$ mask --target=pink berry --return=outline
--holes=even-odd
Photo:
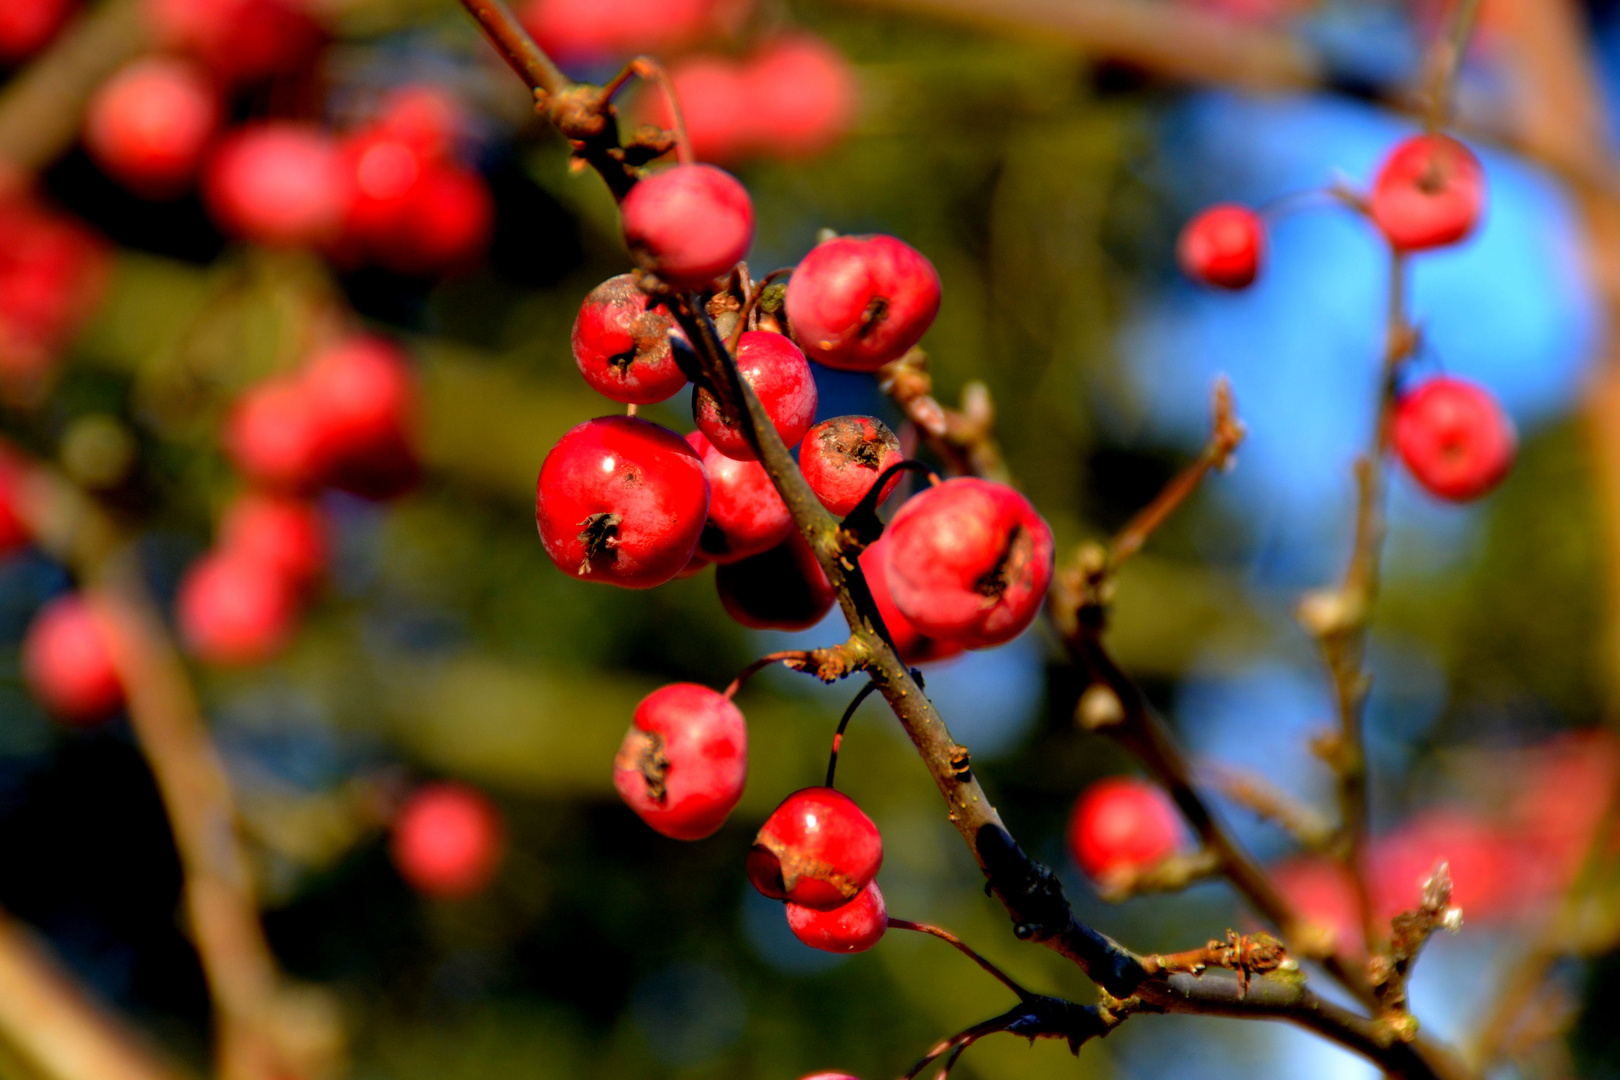
[[[196,174],[204,152],[220,123],[219,91],[206,76],[185,61],[155,56],[129,65],[103,85],[92,100],[86,118],[85,143],[90,154],[105,171],[131,189],[149,197],[169,197],[182,192]]]
[[[783,801],[763,825],[747,858],[747,873],[754,886],[766,896],[821,911],[830,911],[854,901],[880,870],[883,854],[881,837],[875,825],[851,799],[830,787],[811,787],[796,792]]]
[[[691,432],[685,438],[702,460],[710,482],[711,494],[708,520],[699,544],[699,552],[707,561],[725,564],[767,551],[781,543],[794,531],[793,517],[761,464],[728,458],[714,449],[701,432]]]
[[[567,63],[604,63],[640,53],[662,54],[677,50],[708,32],[719,30],[727,5],[726,0],[532,0],[521,10],[523,24],[544,49]]]
[[[1370,214],[1393,248],[1399,251],[1424,250],[1456,243],[1472,233],[1482,213],[1485,194],[1483,168],[1472,152],[1460,142],[1441,134],[1415,135],[1396,146],[1379,169],[1370,198]]]
[[[300,381],[314,414],[322,455],[334,486],[371,498],[391,498],[413,487],[420,473],[416,428],[416,378],[408,356],[390,340],[372,335],[359,335],[340,340],[313,355]]]
[[[680,104],[694,155],[704,161],[730,162],[747,155],[753,147],[755,103],[751,95],[751,85],[741,66],[726,57],[705,55],[685,58],[670,69],[670,78]],[[666,95],[656,86],[649,84],[641,100],[646,103],[641,110],[646,121],[665,129],[673,129],[674,123]]]
[[[1511,469],[1516,450],[1516,436],[1513,425],[1489,391],[1469,381],[1443,376],[1433,378],[1401,397],[1395,410],[1393,438],[1396,451],[1418,484],[1435,496],[1454,501],[1466,501],[1482,496],[1496,486]]]
[[[226,512],[220,527],[220,547],[232,556],[261,564],[295,591],[304,589],[320,575],[327,561],[326,524],[319,510],[308,501],[272,494],[253,492],[238,497]]]
[[[719,168],[703,164],[677,165],[639,181],[622,201],[621,210],[625,240],[638,264],[676,289],[699,290],[719,276],[727,273],[745,256],[753,238],[754,214],[749,194],[735,177]]]
[[[801,1080],[858,1080],[860,1079],[850,1074],[839,1072],[820,1072],[802,1077]]]
[[[785,297],[785,308],[794,336],[809,357],[831,368],[871,372],[906,353],[931,325],[940,305],[940,282],[933,265],[920,253],[893,236],[844,236],[820,244],[803,259],[790,278]]]
[[[1203,284],[1233,290],[1247,288],[1257,276],[1265,244],[1264,227],[1258,215],[1246,207],[1235,205],[1217,205],[1204,210],[1185,226],[1178,240],[1177,252],[1180,265],[1187,276]]]
[[[494,200],[482,175],[453,162],[442,162],[427,167],[408,195],[400,228],[377,239],[372,254],[379,266],[404,274],[428,276],[463,271],[475,265],[487,249],[494,225]]]
[[[367,129],[347,137],[341,145],[342,162],[352,190],[344,227],[344,240],[368,253],[407,227],[412,199],[431,160],[416,141],[388,131]]]
[[[653,829],[675,839],[698,840],[717,831],[741,797],[747,775],[747,731],[743,715],[730,700],[706,687],[684,683],[662,687],[643,699],[614,762],[614,784],[624,801]]]
[[[746,89],[741,96],[752,113],[753,140],[762,151],[781,157],[802,157],[826,150],[849,130],[855,115],[857,88],[849,63],[836,49],[810,35],[796,35],[769,42],[751,57],[746,68]]]
[[[964,651],[965,646],[957,641],[933,638],[923,634],[895,605],[888,586],[886,564],[888,539],[886,535],[867,547],[860,557],[860,564],[869,589],[900,659],[909,666],[947,659]]]
[[[874,879],[851,901],[828,912],[795,903],[786,903],[785,909],[790,931],[804,944],[820,950],[836,953],[853,953],[867,951],[882,938],[887,928],[888,920],[885,901]]]
[[[48,44],[76,5],[70,0],[7,0],[0,7],[0,64],[12,64],[27,58]]]
[[[803,630],[816,625],[831,609],[836,597],[823,571],[809,547],[795,531],[787,540],[768,551],[717,568],[715,582],[722,606],[731,617],[744,626],[756,629]]]
[[[204,61],[223,79],[245,82],[294,73],[316,54],[322,34],[298,0],[145,0],[145,10],[154,36],[162,46],[186,52]]]
[[[674,324],[663,307],[650,307],[649,296],[638,287],[632,274],[622,274],[600,284],[587,295],[574,322],[571,345],[579,372],[593,389],[614,401],[629,404],[650,404],[666,400],[685,387],[688,379],[677,362],[671,340]]]
[[[650,588],[672,579],[690,563],[708,513],[710,486],[699,457],[681,437],[655,424],[631,417],[606,417],[588,421],[570,430],[548,454],[538,476],[535,520],[548,556],[564,573],[630,588]]]
[[[181,582],[176,601],[176,612],[182,638],[191,653],[205,662],[230,665],[259,663],[281,651],[291,638],[297,607],[290,584],[270,565],[228,550],[211,553],[194,563]]]
[[[786,336],[768,331],[748,331],[741,335],[736,353],[737,366],[744,380],[751,386],[784,443],[790,448],[798,445],[814,421],[818,400],[816,382],[803,353]],[[726,419],[717,398],[707,389],[699,387],[692,397],[693,420],[717,451],[729,457],[748,462],[757,459],[744,434],[742,417]]]
[[[452,93],[439,86],[427,83],[402,86],[390,93],[374,126],[376,130],[404,142],[425,159],[435,160],[449,155],[466,127],[466,118],[460,104]]]
[[[1175,852],[1181,843],[1182,827],[1174,806],[1159,787],[1133,778],[1111,777],[1092,784],[1077,800],[1070,817],[1067,836],[1070,852],[1087,875],[1099,882],[1153,866]]]
[[[390,849],[392,859],[402,878],[416,891],[436,899],[462,899],[481,891],[492,880],[501,860],[504,831],[499,811],[482,792],[461,783],[441,782],[423,786],[410,796],[396,818]]]
[[[228,418],[224,442],[233,463],[244,476],[257,484],[288,491],[308,491],[319,485],[327,472],[327,454],[320,423],[305,385],[289,379],[272,379],[249,389],[237,402]]]
[[[950,480],[916,494],[901,507],[887,529],[886,577],[895,605],[922,633],[963,643],[970,648],[983,648],[1011,640],[1029,626],[1041,608],[1053,569],[1054,547],[1050,528],[1024,496],[1005,484],[967,477]]]
[[[274,122],[246,126],[226,138],[212,154],[204,172],[203,193],[211,213],[223,229],[247,240],[275,246],[297,247],[323,244],[337,236],[353,193],[334,140],[314,126],[292,122]]]
[[[124,691],[113,651],[112,630],[85,600],[75,595],[62,596],[46,605],[28,628],[22,647],[22,669],[31,693],[54,715],[69,724],[87,726],[99,723],[118,711],[124,703]]]
[[[847,516],[868,493],[881,474],[903,460],[898,438],[881,420],[864,416],[846,416],[825,420],[808,431],[801,446],[799,460],[801,470],[809,486],[829,512],[839,517]],[[901,478],[897,473],[887,481],[878,501],[878,505],[891,494]]]

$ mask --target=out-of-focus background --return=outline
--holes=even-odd
[[[722,686],[761,652],[839,641],[839,615],[802,634],[745,631],[721,611],[710,572],[639,593],[571,580],[547,561],[531,520],[535,474],[547,450],[572,424],[617,410],[578,379],[568,338],[582,296],[629,265],[606,190],[529,111],[524,90],[450,0],[325,0],[307,5],[311,47],[283,72],[240,81],[222,98],[226,124],[297,118],[344,137],[374,121],[397,88],[431,83],[456,104],[453,157],[487,192],[494,224],[445,265],[248,242],[192,184],[144,198],[77,141],[42,159],[31,207],[77,220],[105,261],[103,283],[0,415],[6,438],[77,479],[136,528],[143,576],[165,611],[240,482],[219,445],[230,401],[263,378],[295,368],[322,325],[351,318],[400,341],[421,383],[423,482],[398,500],[321,495],[334,542],[328,571],[286,651],[257,666],[193,665],[201,702],[240,802],[270,943],[287,974],[333,993],[354,1080],[510,1077],[784,1078],[835,1067],[867,1078],[898,1075],[937,1038],[1006,1008],[1007,992],[938,942],[901,934],[848,959],[810,951],[745,881],[742,858],[762,818],[788,791],[817,782],[847,689],[772,670],[738,694],[752,740],[748,793],[724,830],[699,844],[654,835],[614,795],[610,761],[640,696],[668,680]],[[760,0],[706,13],[696,32],[659,38],[681,3],[554,2],[564,39],[595,9],[623,8],[624,35],[558,55],[576,77],[604,80],[637,49],[738,74],[784,34],[811,35],[832,50],[830,85],[779,77],[792,113],[852,95],[808,142],[732,143],[713,95],[686,100],[700,150],[736,171],[756,200],[755,272],[796,262],[824,229],[899,235],[939,268],[945,303],[924,344],[941,401],[976,379],[989,387],[1009,468],[1068,549],[1120,527],[1202,444],[1213,380],[1226,373],[1249,431],[1232,472],[1214,477],[1121,576],[1111,644],[1198,757],[1255,769],[1331,814],[1332,779],[1307,744],[1333,717],[1329,684],[1292,611],[1302,591],[1336,576],[1349,551],[1353,457],[1369,436],[1382,332],[1386,253],[1362,220],[1320,203],[1277,220],[1262,280],[1238,296],[1198,289],[1175,272],[1176,231],[1201,206],[1365,182],[1390,144],[1417,125],[1389,103],[1417,84],[1443,5],[1359,0],[1140,0],[1164,35],[1117,51],[1082,0],[976,13],[944,0]],[[1520,461],[1499,492],[1467,508],[1438,504],[1396,477],[1387,579],[1371,637],[1372,834],[1395,891],[1450,857],[1467,923],[1424,956],[1412,992],[1426,1031],[1465,1043],[1578,867],[1620,775],[1614,727],[1617,542],[1601,392],[1607,304],[1589,264],[1591,199],[1512,134],[1529,86],[1522,24],[1544,0],[1489,0],[1458,85],[1462,119],[1486,165],[1489,210],[1473,240],[1415,262],[1411,296],[1424,341],[1420,369],[1470,376],[1498,394],[1521,432]],[[51,721],[24,686],[17,647],[41,605],[72,587],[67,567],[30,548],[0,566],[0,906],[36,931],[70,971],[185,1065],[206,1069],[210,1016],[201,970],[178,917],[180,869],[152,778],[125,719],[86,731]],[[1093,779],[1135,768],[1115,746],[1074,726],[1075,677],[1040,623],[1012,644],[927,668],[927,687],[1021,842],[1060,872],[1082,918],[1138,949],[1188,948],[1255,922],[1223,884],[1106,906],[1069,858],[1062,833],[1073,799]],[[875,698],[853,720],[839,776],[885,834],[883,885],[893,915],[949,926],[1035,989],[1089,1000],[1090,986],[1052,953],[1015,942],[900,729]],[[996,1036],[965,1055],[959,1076],[1372,1076],[1363,1063],[1281,1026],[1145,1016],[1070,1060],[1064,1046]],[[384,810],[403,790],[440,777],[480,787],[502,812],[506,854],[490,886],[466,900],[419,897],[390,864]],[[1589,904],[1576,960],[1559,961],[1537,1005],[1544,1029],[1500,1075],[1618,1076],[1619,891]],[[1575,15],[1603,100],[1620,90],[1620,11],[1597,3],[1547,5]],[[1309,77],[1203,65],[1213,28],[1310,58]],[[98,9],[91,4],[14,54],[0,116]],[[822,416],[867,412],[902,424],[871,378],[817,369]],[[1310,906],[1311,874],[1279,831],[1227,806],[1237,829]],[[25,280],[0,227],[0,312],[28,311]],[[689,431],[685,395],[642,414]]]

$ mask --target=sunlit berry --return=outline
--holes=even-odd
[[[681,47],[730,19],[733,9],[747,9],[733,0],[531,0],[520,10],[523,23],[545,51],[568,63],[601,63],[641,53],[663,54]]]
[[[809,430],[801,444],[799,464],[806,481],[827,510],[839,518],[849,514],[869,492],[881,474],[903,460],[898,438],[880,419],[864,416],[844,416],[823,421]],[[876,505],[881,505],[899,482],[901,474],[897,473],[886,482]]]
[[[1012,640],[1032,623],[1042,606],[1053,569],[1054,547],[1050,528],[1024,496],[1008,485],[964,476],[918,492],[901,507],[887,529],[886,578],[895,605],[924,634],[961,642],[971,648],[983,648]]]
[[[403,879],[418,892],[438,899],[462,899],[483,890],[493,878],[501,862],[504,831],[499,811],[483,793],[462,783],[443,782],[427,784],[411,795],[396,817],[390,848],[393,863]]]
[[[676,839],[697,840],[716,832],[741,797],[747,774],[747,731],[743,715],[729,699],[704,686],[684,683],[662,687],[642,700],[614,762],[613,783],[625,802],[657,832]]]
[[[220,122],[219,93],[208,77],[187,62],[167,57],[152,57],[131,63],[103,85],[91,101],[86,117],[85,140],[87,150],[101,168],[129,188],[148,197],[168,197],[181,192],[191,181]]]
[[[747,858],[747,874],[754,885],[763,895],[822,911],[830,911],[852,902],[873,879],[883,863],[882,840],[876,827],[851,799],[830,787],[811,787],[796,792],[783,801],[763,825]]]
[[[913,665],[942,660],[960,654],[966,647],[958,641],[935,638],[923,634],[895,605],[888,586],[886,562],[887,535],[870,544],[860,555],[860,565],[869,589],[898,655],[903,662]]]
[[[1095,782],[1077,799],[1070,817],[1067,834],[1069,850],[1081,868],[1093,879],[1104,883],[1117,876],[1153,866],[1179,849],[1183,830],[1175,807],[1160,787],[1133,778],[1113,777]]]
[[[572,329],[572,351],[580,374],[594,390],[613,400],[628,404],[651,404],[668,399],[687,385],[687,378],[676,359],[671,336],[673,321],[662,307],[651,307],[648,295],[638,287],[633,276],[626,273],[612,278],[593,289],[582,303]]]
[[[729,458],[715,450],[701,432],[692,432],[685,437],[701,458],[710,482],[711,492],[708,518],[699,545],[699,552],[708,561],[725,564],[764,552],[783,542],[794,530],[794,520],[762,464]]]
[[[209,553],[192,565],[183,578],[176,599],[176,614],[181,636],[191,654],[206,662],[231,665],[259,663],[272,657],[284,648],[292,636],[297,610],[292,584],[266,563],[226,550]]]
[[[825,242],[812,249],[794,270],[786,290],[785,307],[794,337],[810,358],[833,368],[871,372],[908,351],[931,325],[940,305],[940,282],[934,267],[922,254],[893,236],[843,236]]]
[[[737,370],[752,388],[783,442],[790,448],[798,445],[814,421],[818,400],[816,382],[803,353],[785,335],[764,331],[748,331],[741,335],[736,353]],[[742,416],[727,418],[713,392],[701,386],[692,396],[693,420],[717,451],[738,460],[755,461],[757,456],[744,435],[745,420]]]
[[[1252,284],[1258,274],[1265,246],[1264,227],[1258,215],[1246,207],[1235,205],[1217,205],[1204,210],[1183,227],[1177,246],[1178,260],[1184,273],[1199,283],[1227,289],[1242,289]]]
[[[300,381],[313,410],[328,483],[364,497],[382,499],[397,497],[414,487],[421,473],[416,418],[416,378],[408,356],[393,341],[374,335],[356,335],[339,340],[312,355]]]
[[[887,909],[881,892],[874,879],[851,901],[828,912],[791,902],[784,905],[790,931],[803,943],[819,950],[836,953],[856,953],[869,949],[883,937],[888,925]]]
[[[275,246],[307,246],[323,244],[337,237],[353,192],[335,141],[317,127],[294,122],[269,122],[244,127],[227,136],[209,158],[204,170],[203,191],[209,210],[222,229],[244,239]]]
[[[327,561],[327,531],[324,517],[316,506],[306,500],[258,492],[250,492],[238,497],[225,512],[219,531],[220,548],[232,556],[260,563],[287,582],[294,591],[304,589],[320,575]]]
[[[744,626],[756,629],[802,630],[817,625],[831,610],[836,597],[819,563],[803,538],[795,531],[782,543],[763,553],[717,567],[715,578],[716,588],[723,607],[732,618]]]
[[[760,151],[780,157],[798,157],[820,153],[848,132],[855,115],[857,91],[854,75],[846,58],[827,43],[803,33],[768,42],[750,57],[745,70],[746,88],[743,97],[752,113],[752,140]]]
[[[568,432],[544,459],[537,482],[536,523],[549,558],[567,574],[630,588],[647,588],[661,584],[679,574],[691,560],[708,513],[710,487],[700,459],[680,435],[638,418],[614,416],[587,421]]]
[[[739,181],[728,173],[708,164],[677,165],[640,180],[621,203],[624,238],[638,264],[675,288],[699,289],[730,270],[745,256],[753,238],[754,213],[750,197]]]
[[[51,714],[70,724],[87,726],[103,721],[118,711],[124,703],[124,689],[115,658],[111,627],[91,605],[77,595],[59,597],[45,606],[28,627],[22,646],[22,669],[30,691]]]
[[[1485,179],[1481,163],[1467,147],[1446,135],[1426,134],[1410,138],[1397,145],[1381,166],[1370,194],[1370,216],[1397,251],[1417,251],[1453,244],[1470,235],[1482,214],[1485,196]]]
[[[1434,377],[1401,397],[1396,407],[1393,434],[1395,449],[1416,481],[1431,494],[1453,501],[1466,501],[1482,496],[1496,486],[1510,471],[1516,451],[1516,434],[1512,424],[1492,394],[1479,385],[1454,377]]]

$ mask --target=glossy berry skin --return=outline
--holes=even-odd
[[[638,265],[679,289],[700,289],[730,270],[745,257],[754,235],[754,212],[749,195],[740,182],[730,174],[709,164],[680,164],[640,180],[620,203],[624,238]]]
[[[823,951],[844,954],[867,951],[882,938],[887,928],[888,919],[885,901],[874,879],[851,901],[831,911],[824,911],[794,903],[786,903],[785,909],[790,931],[804,944]]]
[[[717,591],[723,607],[732,618],[744,626],[756,629],[803,630],[816,625],[831,610],[836,596],[819,564],[803,539],[795,531],[787,540],[768,551],[717,568],[715,579]]]
[[[22,670],[30,690],[45,708],[60,720],[78,726],[90,726],[109,718],[124,705],[124,690],[115,662],[110,628],[82,597],[70,595],[57,598],[45,606],[27,629],[22,648]]]
[[[812,36],[801,34],[777,39],[761,47],[749,60],[745,70],[746,90],[744,97],[753,115],[753,142],[762,153],[784,158],[804,157],[824,151],[848,132],[856,113],[857,86],[849,62],[835,48]]]
[[[1012,640],[1031,624],[1041,607],[1051,578],[1054,554],[1051,530],[1024,496],[1007,485],[970,477],[952,479],[916,494],[902,506],[887,529],[886,577],[895,605],[923,633],[980,649]]]
[[[1485,190],[1483,167],[1465,145],[1444,135],[1417,135],[1398,144],[1379,169],[1369,200],[1372,219],[1396,251],[1420,251],[1453,244],[1471,234],[1483,212]]]
[[[461,783],[443,782],[427,784],[413,793],[396,818],[390,849],[393,863],[405,882],[418,892],[437,899],[462,899],[482,891],[496,874],[503,852],[503,825],[499,811],[482,792]]]
[[[747,774],[747,731],[743,715],[730,700],[706,687],[685,683],[661,687],[641,701],[614,763],[614,785],[625,802],[655,831],[675,839],[698,840],[718,830],[742,796]]]
[[[1262,259],[1265,243],[1264,227],[1258,215],[1247,207],[1225,204],[1207,208],[1184,226],[1177,245],[1178,260],[1183,271],[1189,278],[1206,285],[1233,290],[1246,288],[1256,279]]]
[[[357,494],[386,499],[413,486],[417,476],[415,420],[417,391],[414,371],[406,354],[390,340],[372,335],[360,335],[341,339],[311,356],[300,382],[315,417],[320,455],[331,483]]]
[[[816,787],[799,790],[784,800],[763,825],[747,858],[747,873],[754,886],[766,896],[821,911],[831,911],[852,902],[873,879],[882,864],[882,840],[876,827],[851,799],[832,788]]]
[[[959,642],[925,636],[895,605],[888,586],[886,560],[888,539],[884,535],[860,554],[860,564],[872,596],[901,660],[911,666],[946,659],[964,652],[965,646]]]
[[[568,432],[545,458],[537,481],[536,523],[549,558],[567,574],[629,588],[650,588],[672,579],[688,565],[697,545],[709,508],[710,486],[699,457],[679,435],[641,419],[615,416],[587,421]]]
[[[304,590],[319,577],[327,562],[328,548],[326,523],[320,511],[306,500],[251,491],[237,498],[227,510],[222,520],[219,533],[221,548],[232,556],[260,564],[295,591]]]
[[[812,490],[829,512],[839,517],[847,516],[867,494],[882,473],[903,460],[898,438],[880,419],[864,416],[845,416],[826,420],[810,429],[801,446],[799,460],[801,471]],[[897,473],[887,481],[878,501],[878,505],[891,494],[902,476]]]
[[[1450,501],[1469,501],[1492,490],[1510,471],[1516,452],[1516,432],[1494,396],[1483,387],[1463,379],[1441,375],[1404,394],[1396,405],[1393,432],[1394,448],[1416,481],[1429,493]]]
[[[184,61],[156,56],[129,65],[102,86],[91,101],[86,117],[85,142],[89,154],[104,171],[132,190],[151,198],[171,197],[183,191],[199,169],[201,159],[221,120],[218,90],[204,73]]]
[[[328,243],[339,234],[353,192],[335,141],[315,126],[291,122],[270,122],[243,127],[223,140],[207,162],[203,178],[203,193],[208,210],[223,230],[248,241],[283,247],[313,246]]]
[[[227,420],[224,443],[233,464],[248,479],[260,485],[285,491],[307,491],[319,485],[326,478],[327,448],[313,402],[304,384],[288,379],[272,379],[250,389],[237,401]]]
[[[1134,778],[1112,777],[1094,783],[1077,799],[1069,820],[1067,835],[1069,850],[1084,872],[1095,881],[1104,882],[1119,875],[1153,866],[1179,849],[1183,830],[1174,806],[1160,787]]]
[[[627,404],[651,404],[668,399],[685,387],[688,379],[677,362],[671,337],[674,324],[662,307],[649,307],[649,296],[638,287],[633,276],[625,273],[600,284],[585,297],[572,329],[572,349],[577,368],[590,387],[612,400]]]
[[[297,609],[291,584],[268,564],[228,550],[210,553],[192,565],[182,580],[176,599],[176,615],[182,638],[191,654],[206,662],[226,665],[253,664],[269,659],[283,649],[292,635]]]
[[[870,372],[897,358],[914,346],[932,323],[940,305],[941,285],[933,265],[919,252],[892,236],[841,236],[814,247],[793,272],[785,293],[785,308],[794,336],[809,358],[832,368]]]
[[[791,514],[762,465],[728,458],[714,449],[701,432],[692,432],[685,437],[703,462],[711,487],[709,514],[699,545],[699,552],[709,563],[732,563],[766,551],[783,542],[795,530]]]
[[[753,389],[784,443],[790,448],[798,445],[813,423],[819,396],[814,378],[805,356],[786,336],[768,331],[748,331],[740,336],[736,359],[739,372]],[[753,461],[757,457],[744,436],[741,418],[734,422],[725,419],[718,401],[708,389],[699,387],[692,396],[693,421],[718,452],[738,460]]]

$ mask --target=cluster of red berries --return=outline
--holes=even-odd
[[[1393,447],[1415,480],[1431,494],[1452,501],[1473,500],[1493,489],[1511,469],[1517,443],[1513,425],[1493,395],[1475,383],[1449,376],[1436,376],[1401,394],[1396,406]],[[1484,169],[1470,150],[1459,141],[1441,134],[1425,134],[1403,140],[1385,157],[1362,208],[1397,257],[1456,244],[1473,233],[1485,207]],[[1186,275],[1204,284],[1225,289],[1244,289],[1256,279],[1263,257],[1265,234],[1261,217],[1247,207],[1220,204],[1204,211],[1185,226],[1178,243],[1178,258]]]

